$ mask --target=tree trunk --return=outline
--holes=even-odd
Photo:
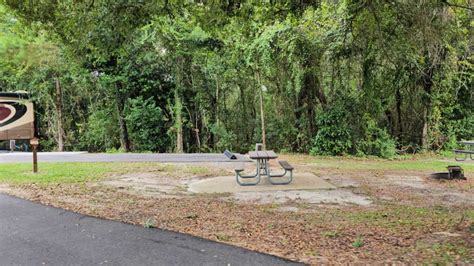
[[[436,59],[432,59],[429,52],[425,52],[425,66],[422,78],[424,93],[423,101],[424,105],[423,114],[423,124],[421,140],[422,146],[424,150],[428,150],[430,147],[429,138],[430,132],[430,126],[429,121],[432,110],[432,92],[435,74],[439,70],[447,55],[447,50],[444,46],[438,53],[438,57],[433,57]]]
[[[219,95],[219,84],[217,75],[215,75],[216,87],[216,108],[215,106],[216,114],[216,123],[218,127],[219,125]]]
[[[198,147],[198,151],[200,154],[201,150],[201,143],[200,139],[198,126],[197,123],[197,119],[196,122],[196,128],[194,129],[197,143]]]
[[[423,123],[421,141],[423,150],[427,150],[429,149],[428,132],[428,109],[426,106],[423,111]]]
[[[434,70],[434,66],[432,66],[431,61],[427,54],[425,57],[427,63],[426,64],[425,70],[422,77],[423,86],[424,94],[422,98],[423,104],[423,114],[422,118],[423,120],[423,124],[421,138],[421,143],[422,147],[425,151],[429,149],[429,139],[428,141],[429,135],[429,117],[431,109],[431,97],[433,81]]]
[[[179,153],[183,153],[183,137],[182,116],[182,106],[181,99],[179,95],[178,89],[175,89],[175,107],[174,105],[175,113],[175,121],[176,135],[176,152]]]
[[[174,93],[175,102],[174,105],[175,126],[176,132],[176,153],[183,153],[184,150],[183,145],[183,134],[182,109],[181,90],[183,80],[182,79],[182,72],[183,58],[178,58],[176,66],[176,81]]]
[[[117,88],[116,97],[117,109],[119,126],[120,128],[120,136],[121,148],[126,152],[130,152],[130,142],[127,125],[124,114],[125,98],[120,92],[121,84],[118,84],[119,88]]]
[[[403,132],[402,117],[401,111],[402,99],[400,91],[400,88],[397,88],[396,93],[396,103],[397,117],[398,131],[397,136],[399,137],[403,136]]]
[[[260,94],[260,105],[261,121],[262,139],[263,150],[266,150],[266,139],[265,124],[264,113],[263,98],[262,83],[261,85],[260,74],[258,70],[257,71],[257,78]]]
[[[241,105],[242,119],[241,121],[242,125],[242,130],[245,131],[245,135],[244,133],[245,139],[245,143],[249,143],[250,141],[250,135],[248,129],[247,116],[248,118],[247,111],[245,97],[246,97],[245,94],[244,88],[238,84],[237,87],[239,89],[240,93],[240,97],[241,101],[240,100]]]
[[[62,98],[63,100],[62,90],[60,82],[58,77],[57,76],[55,80],[56,88],[56,102],[55,107],[56,105],[57,123],[57,129],[58,151],[63,153],[64,149],[64,139],[63,118],[63,110],[62,112],[63,107]]]
[[[216,125],[219,133],[220,120],[219,119],[219,84],[217,75],[215,75],[216,88],[215,103],[215,107]],[[216,148],[219,141],[219,136],[218,134],[214,134],[214,139],[213,144],[215,149]]]

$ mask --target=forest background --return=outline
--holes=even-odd
[[[228,0],[224,1],[92,0],[36,1],[0,0],[0,91],[27,90],[35,102],[42,149],[51,150],[186,152],[221,152],[225,149],[242,152],[248,151],[265,136],[267,148],[283,152],[295,152],[326,155],[373,155],[389,158],[400,152],[438,151],[453,148],[458,140],[474,138],[474,3],[469,0],[302,0],[262,1]],[[265,130],[263,133],[261,106],[264,111]]]

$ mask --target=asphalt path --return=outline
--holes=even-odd
[[[290,265],[296,263],[272,256],[183,234],[157,229],[148,229],[143,227],[95,218],[31,202],[6,195],[0,194],[0,265],[100,265],[104,264],[117,265]]]
[[[246,156],[236,153],[237,159],[233,161],[223,154],[217,153],[173,154],[175,153],[119,153],[115,154],[111,153],[98,153],[76,152],[40,152],[38,155],[38,162],[177,162],[175,163],[184,162],[188,163],[195,162],[223,162],[250,161]],[[5,152],[0,152],[0,163],[32,163],[32,154],[27,152],[15,152],[11,153]]]

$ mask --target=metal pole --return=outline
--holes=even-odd
[[[260,78],[260,74],[258,70],[257,71],[257,76],[258,82],[260,89],[260,107],[261,119],[262,137],[263,150],[266,150],[266,137],[264,116],[263,97],[263,90]]]

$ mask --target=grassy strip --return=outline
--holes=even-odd
[[[361,159],[333,158],[323,157],[321,158],[317,157],[306,161],[309,165],[321,168],[326,168],[348,170],[402,170],[425,171],[447,171],[446,168],[449,165],[460,165],[467,172],[474,172],[474,164],[470,163],[442,161],[434,159],[404,160],[383,160],[379,159],[375,160],[371,159]]]
[[[368,225],[378,226],[384,228],[396,231],[413,230],[419,230],[423,228],[435,228],[438,226],[444,227],[445,230],[449,230],[453,227],[457,225],[462,221],[466,221],[471,224],[474,223],[474,211],[470,210],[463,210],[446,208],[440,207],[432,208],[405,206],[393,206],[378,210],[364,210],[347,214],[345,214],[348,220],[355,223],[362,223]]]
[[[153,172],[162,173],[175,178],[180,178],[184,176],[192,175],[207,176],[220,174],[221,172],[215,170],[211,171],[207,167],[193,166],[189,166],[177,167],[179,166],[152,162],[115,162],[113,163],[41,163],[39,166],[39,172],[35,174],[32,171],[32,165],[27,163],[15,164],[0,164],[0,183],[15,184],[25,184],[29,183],[46,184],[72,183],[92,181],[110,174],[123,174],[137,172]]]
[[[36,174],[31,173],[31,164],[0,164],[0,182],[12,184],[37,183],[69,183],[90,181],[104,176],[108,173],[121,173],[147,171],[167,172],[173,176],[179,176],[188,174],[211,175],[210,171],[205,167],[191,166],[193,167],[177,168],[176,166],[156,163],[125,163],[44,163],[40,164],[40,172]],[[398,160],[367,159],[347,157],[316,157],[300,155],[286,155],[291,160],[320,168],[325,168],[345,170],[376,170],[380,171],[387,170],[439,171],[446,171],[446,166],[452,164],[458,164],[462,166],[467,174],[474,173],[474,164],[469,162],[467,163],[460,163],[440,161],[439,158],[417,158]]]
[[[35,183],[41,184],[58,183],[70,183],[83,182],[93,180],[103,176],[107,173],[114,171],[119,164],[115,163],[43,163],[39,165],[39,172],[35,174],[33,173],[31,164],[20,163],[22,164],[0,164],[0,183],[16,184]]]

